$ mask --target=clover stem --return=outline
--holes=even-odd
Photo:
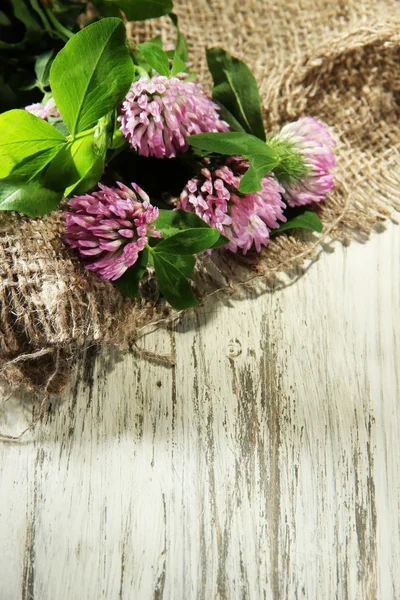
[[[60,35],[60,37],[66,41],[75,35],[69,30],[62,25],[55,16],[51,9],[45,6],[44,10],[50,22]]]

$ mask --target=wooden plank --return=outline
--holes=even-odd
[[[398,440],[400,433],[399,379],[400,269],[398,229],[393,226],[364,245],[334,246],[294,284],[279,291],[217,304],[213,301],[177,325],[174,332],[160,331],[143,339],[144,348],[176,357],[176,369],[138,360],[133,355],[89,351],[69,397],[53,403],[50,416],[19,444],[0,444],[0,599],[48,600],[173,599],[345,598],[363,600],[400,598],[400,463]],[[29,399],[13,397],[0,404],[0,428],[18,432],[29,417]]]

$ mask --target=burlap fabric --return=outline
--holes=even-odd
[[[379,220],[395,217],[400,208],[400,129],[400,15],[397,1],[351,0],[284,0],[277,2],[264,0],[174,0],[182,31],[187,36],[195,68],[206,85],[210,85],[204,55],[206,46],[221,46],[246,61],[254,71],[260,86],[267,128],[271,129],[305,114],[321,118],[330,125],[338,142],[337,187],[321,210],[327,236],[345,239],[357,235],[367,235]],[[151,280],[147,283],[146,300],[136,303],[123,300],[111,285],[84,271],[73,253],[61,244],[62,219],[59,212],[40,221],[9,215],[2,216],[0,245],[1,293],[0,347],[2,376],[12,385],[58,393],[63,389],[80,348],[99,343],[113,343],[126,346],[135,339],[135,332],[145,324],[163,317],[164,305],[156,302]],[[217,256],[199,267],[198,287],[209,277],[207,291],[240,278],[254,277],[254,269],[267,275],[300,263],[315,250],[315,240],[283,235],[273,240],[258,263],[238,267],[237,258]],[[161,32],[167,42],[173,41],[174,33],[168,18],[127,26],[131,36],[143,40]]]

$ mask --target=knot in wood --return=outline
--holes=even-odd
[[[235,358],[239,356],[242,352],[242,349],[241,344],[238,339],[235,339],[230,342],[227,347],[227,356],[230,358]]]

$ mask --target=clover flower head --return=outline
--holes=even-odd
[[[118,182],[118,187],[108,187],[99,183],[99,189],[91,194],[73,197],[68,203],[69,211],[65,213],[66,232],[63,238],[65,243],[71,247],[78,249],[85,262],[85,269],[98,273],[104,279],[115,280],[122,276],[126,270],[136,262],[140,253],[146,245],[149,237],[162,237],[152,224],[159,216],[158,208],[152,206],[146,193],[133,182],[132,189]]]
[[[240,181],[248,167],[248,162],[241,157],[229,157],[223,165],[211,172],[208,168],[203,168],[199,177],[190,180],[181,194],[178,208],[194,212],[211,226],[217,229],[230,240],[226,248],[236,253],[239,248],[244,254],[254,245],[258,253],[269,241],[270,229],[279,227],[279,221],[287,221],[283,213],[285,205],[281,197],[283,190],[271,173],[262,178],[262,190],[254,193],[243,194],[238,191]]]
[[[188,151],[189,145],[186,138],[190,135],[206,132],[228,131],[228,124],[221,120],[218,113],[219,107],[206,96],[200,83],[194,82],[186,82],[178,76],[168,77],[157,75],[150,79],[143,77],[133,83],[130,90],[122,104],[120,110],[119,121],[121,130],[131,146],[143,156],[153,156],[159,158],[168,158],[175,157],[178,152]]]
[[[326,125],[314,118],[308,117],[303,117],[296,121],[285,125],[277,135],[267,141],[277,152],[281,157],[281,164],[275,170],[276,175],[284,188],[283,197],[290,206],[299,206],[325,200],[326,194],[334,187],[334,176],[331,171],[335,164],[335,158],[332,147],[336,144]]]
[[[27,111],[44,120],[48,119],[48,117],[53,117],[58,118],[62,117],[56,105],[54,98],[51,96],[47,101],[30,105],[24,108]]]

